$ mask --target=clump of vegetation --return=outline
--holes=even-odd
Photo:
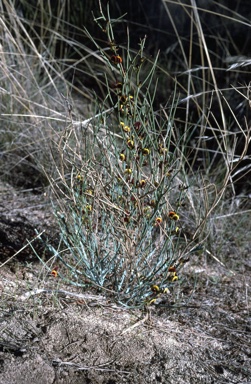
[[[2,357],[7,359],[0,376],[3,382],[10,378],[15,364],[13,380],[21,373],[30,378],[30,368],[38,361],[43,373],[48,367],[48,376],[78,381],[80,376],[91,382],[100,374],[103,381],[117,382],[129,380],[134,381],[191,382],[214,381],[243,382],[250,377],[248,338],[250,314],[248,297],[250,284],[250,189],[250,98],[248,43],[250,34],[249,5],[247,1],[210,2],[189,0],[124,1],[120,15],[131,10],[135,16],[135,25],[129,15],[118,19],[119,0],[109,0],[109,8],[104,13],[99,1],[17,1],[3,0],[0,4],[0,192],[2,198],[0,209],[1,283],[2,328],[0,342]],[[146,37],[137,15],[150,16],[159,6],[161,16]],[[158,305],[154,308],[153,327],[144,330],[141,337],[135,337],[135,330],[148,320],[153,304]],[[34,356],[34,338],[42,352]],[[50,252],[36,246],[41,239]],[[150,347],[141,356],[142,342]],[[86,347],[79,353],[82,340],[87,340]],[[205,340],[211,339],[210,357]],[[140,310],[120,311],[121,306]],[[176,328],[169,333],[172,320]],[[168,360],[170,369],[162,362]],[[89,15],[93,10],[94,23]],[[52,220],[53,209],[57,220]],[[73,349],[67,347],[73,340]]]
[[[183,136],[176,140],[174,120],[178,98],[174,96],[169,107],[169,113],[164,109],[158,112],[154,111],[154,98],[158,88],[158,82],[153,79],[158,57],[150,62],[144,52],[146,39],[140,40],[138,52],[131,52],[129,41],[126,49],[121,49],[113,33],[114,21],[100,9],[101,15],[95,20],[103,32],[108,43],[108,49],[104,49],[86,32],[98,51],[104,68],[107,87],[107,95],[103,104],[96,102],[96,113],[94,117],[78,125],[71,124],[60,143],[62,166],[60,173],[61,182],[57,186],[60,190],[59,206],[55,209],[60,228],[63,250],[53,252],[66,268],[61,277],[77,286],[98,288],[104,290],[118,302],[130,307],[141,306],[155,302],[160,295],[168,292],[170,287],[180,278],[180,271],[185,263],[189,261],[189,255],[203,243],[203,229],[209,213],[216,204],[216,199],[209,199],[208,194],[212,193],[212,186],[205,183],[197,188],[188,181],[186,175],[186,160],[182,152],[186,143]],[[199,209],[192,201],[197,193],[204,196]],[[190,235],[186,231],[186,225],[190,222]],[[192,216],[191,203],[196,215]]]
[[[54,204],[62,240],[59,250],[50,249],[64,267],[56,269],[57,275],[77,286],[104,290],[118,302],[128,306],[143,306],[154,301],[174,284],[181,283],[181,269],[193,253],[203,246],[208,248],[209,240],[213,240],[213,214],[229,185],[234,190],[232,176],[247,152],[249,141],[248,123],[243,126],[237,118],[225,93],[218,86],[217,68],[213,65],[212,54],[207,45],[196,4],[190,9],[191,26],[196,27],[198,42],[193,41],[193,29],[191,29],[189,57],[192,58],[195,43],[199,45],[203,66],[195,72],[180,38],[179,45],[183,55],[182,63],[176,62],[177,76],[167,71],[163,57],[159,61],[159,55],[149,56],[146,52],[147,39],[142,36],[137,49],[131,47],[129,30],[126,41],[120,41],[114,33],[116,25],[123,26],[123,19],[112,20],[108,8],[106,16],[100,6],[100,16],[95,18],[95,27],[101,31],[97,40],[87,29],[77,29],[88,41],[87,46],[75,40],[62,16],[68,13],[59,11],[56,17],[44,3],[37,14],[41,19],[30,22],[20,17],[14,7],[5,0],[2,10],[0,91],[3,106],[1,120],[5,129],[1,128],[1,147],[0,172],[23,187],[32,186],[39,180],[39,186],[50,182],[58,199]],[[230,90],[244,99],[248,98],[249,87],[244,86]],[[92,83],[96,93],[84,86],[86,78]],[[229,118],[236,131],[229,132],[227,124]],[[75,108],[74,99],[81,105],[81,113]],[[92,107],[83,107],[83,100]],[[81,58],[75,63],[74,54]],[[88,111],[91,117],[83,120]],[[24,173],[21,181],[19,169]],[[158,103],[165,98],[165,104]]]

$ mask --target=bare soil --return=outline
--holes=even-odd
[[[29,245],[15,256],[11,257],[36,236],[34,229],[41,231],[52,241],[57,242],[56,229],[48,199],[43,193],[35,194],[30,191],[17,191],[2,182],[0,189],[0,384],[78,384],[82,383],[105,384],[135,383],[192,384],[251,383],[251,309],[250,304],[251,264],[250,257],[251,241],[247,235],[246,240],[240,243],[233,227],[230,241],[221,248],[228,263],[226,268],[207,255],[195,256],[184,269],[183,280],[166,300],[146,312],[121,308],[104,296],[76,289],[61,282],[59,278],[54,278],[43,266]],[[36,252],[49,266],[52,261],[38,242],[33,242]]]

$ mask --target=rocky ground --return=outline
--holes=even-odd
[[[251,241],[248,234],[239,242],[237,227],[231,230],[228,244],[223,244],[221,251],[228,262],[222,265],[208,255],[195,256],[184,269],[184,280],[168,300],[146,312],[123,309],[103,296],[77,290],[53,277],[44,266],[50,266],[53,261],[38,240],[33,242],[34,250],[28,244],[37,234],[35,228],[52,242],[57,242],[56,229],[48,197],[42,192],[36,194],[32,191],[18,191],[1,182],[0,193],[0,384],[76,384],[85,383],[102,384],[131,383],[196,384],[251,383],[251,307],[250,303],[251,267],[250,257]],[[42,264],[38,259],[38,255],[47,264]],[[240,229],[248,231],[248,225]]]

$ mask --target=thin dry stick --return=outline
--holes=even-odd
[[[82,366],[79,364],[74,363],[70,362],[66,362],[62,361],[59,359],[56,360],[53,360],[53,365],[62,366],[69,366],[75,368],[79,371],[84,370],[90,370],[92,369],[98,371],[109,372],[113,372],[124,373],[128,374],[131,372],[127,371],[122,371],[114,369],[104,368],[101,367],[104,366],[111,364],[115,361],[110,361],[102,364],[90,366]]]
[[[119,335],[120,336],[121,336],[137,327],[145,323],[150,317],[150,313],[148,310],[147,313],[144,318],[140,320],[131,326],[122,331]]]
[[[37,239],[46,231],[44,229],[42,232],[38,234],[35,238],[28,242],[29,243],[23,246],[23,247],[7,260],[5,262],[0,265],[0,268],[7,264],[10,261],[21,252]]]

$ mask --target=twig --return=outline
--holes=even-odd
[[[0,268],[4,266],[6,264],[16,256],[20,253],[32,243],[42,235],[45,231],[44,229],[43,231],[38,234],[35,238],[30,241],[27,242],[29,243],[25,245],[18,251],[12,256],[3,263],[0,266]]]
[[[90,366],[82,366],[79,364],[68,362],[64,362],[58,359],[57,360],[53,360],[52,364],[55,366],[55,365],[62,366],[62,365],[69,366],[76,368],[77,368],[78,371],[84,370],[88,370],[93,369],[97,371],[115,372],[122,373],[130,374],[130,372],[128,371],[122,371],[114,369],[105,368],[101,368],[101,367],[112,363],[113,361],[108,362],[103,364]]]
[[[149,311],[147,311],[147,313],[145,317],[137,322],[131,326],[122,331],[119,335],[120,336],[121,336],[137,327],[144,323],[148,320],[150,316],[149,315]]]
[[[20,299],[23,301],[30,298],[32,296],[37,295],[42,293],[46,293],[61,294],[67,296],[72,296],[78,298],[76,299],[89,300],[104,301],[106,300],[104,296],[98,296],[87,294],[80,294],[63,290],[43,289],[44,288],[40,289],[35,289],[24,294],[20,296]]]

